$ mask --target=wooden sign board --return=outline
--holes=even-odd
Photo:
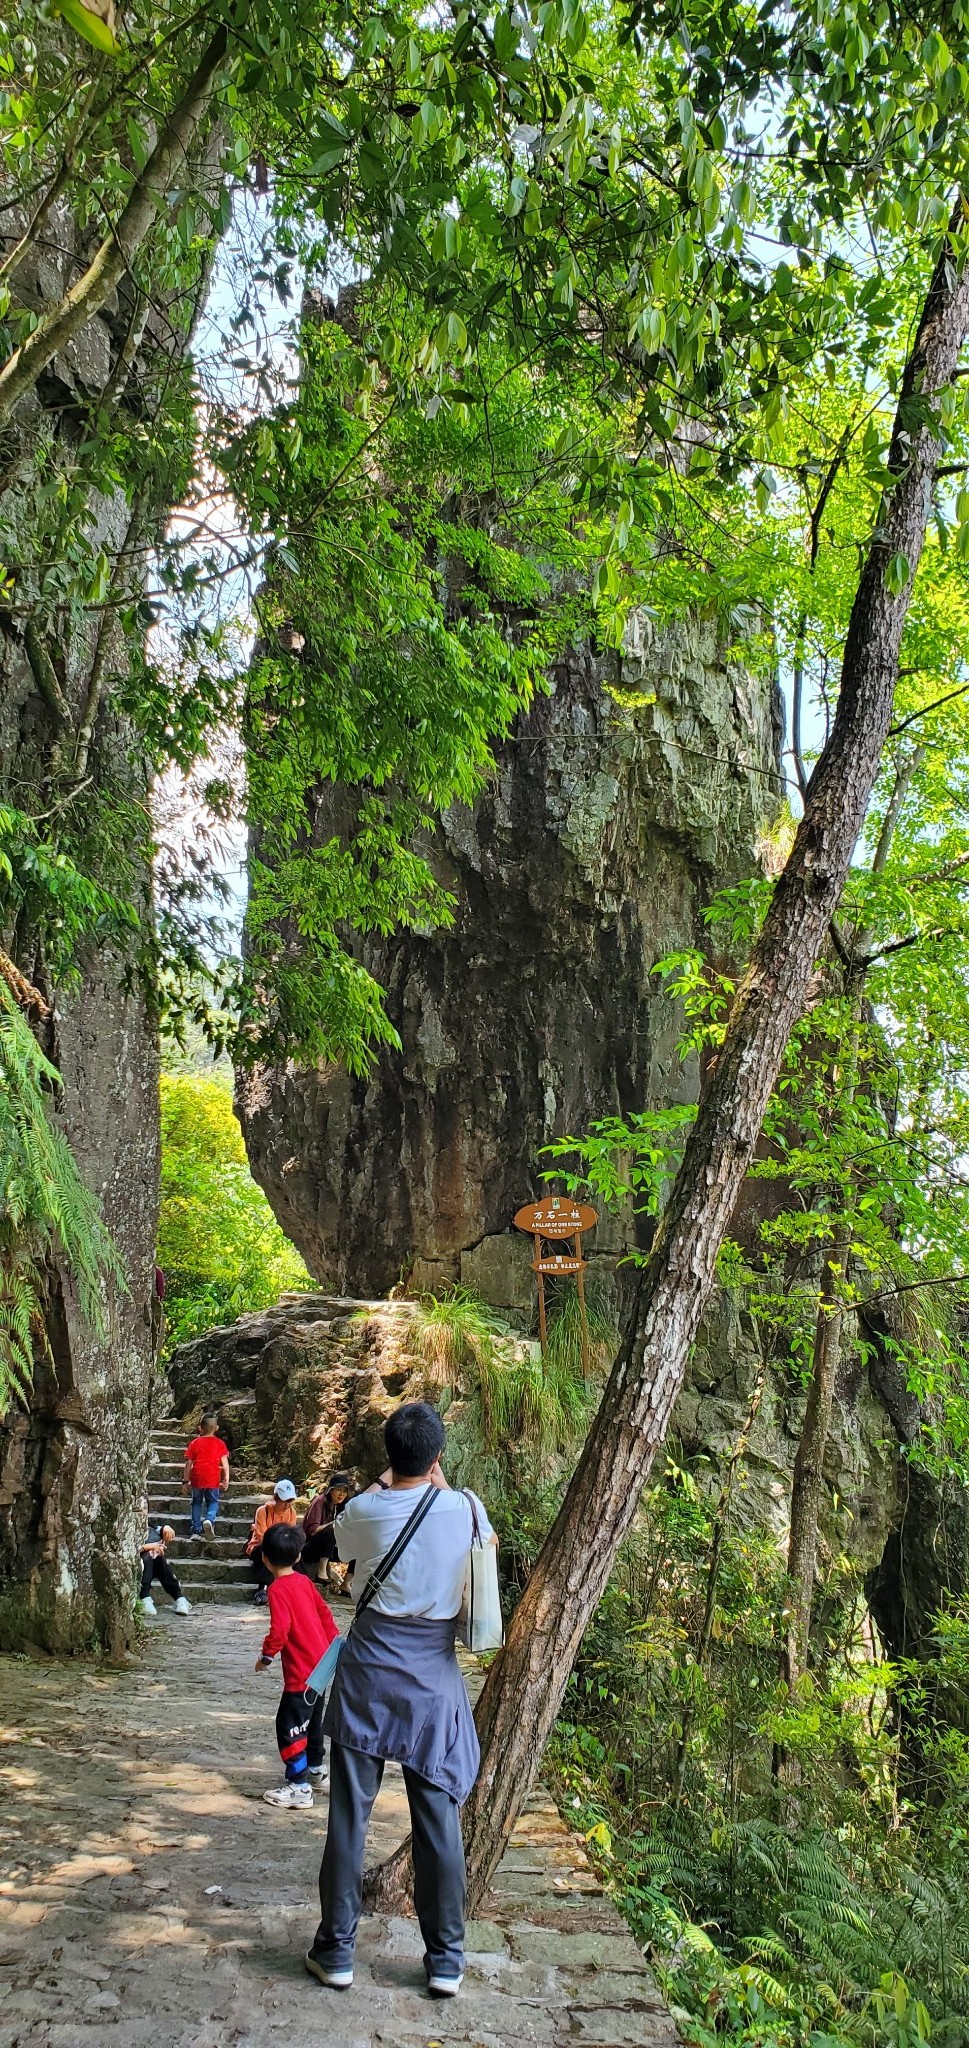
[[[588,1331],[584,1287],[585,1262],[582,1257],[581,1238],[583,1232],[592,1228],[597,1220],[597,1211],[568,1197],[549,1196],[540,1201],[526,1204],[515,1213],[514,1222],[517,1228],[533,1236],[535,1255],[531,1266],[537,1277],[541,1347],[544,1356],[547,1338],[544,1278],[575,1275],[579,1300],[583,1369],[587,1377],[590,1369]],[[569,1249],[550,1251],[546,1246],[567,1239],[574,1241]]]
[[[593,1227],[597,1220],[597,1213],[591,1206],[578,1204],[569,1198],[550,1197],[542,1201],[526,1205],[515,1214],[514,1223],[521,1230],[548,1239],[572,1236]]]

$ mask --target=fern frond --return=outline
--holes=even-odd
[[[36,1344],[43,1342],[44,1260],[59,1255],[76,1280],[82,1315],[101,1336],[106,1330],[105,1283],[109,1277],[122,1289],[125,1283],[118,1256],[95,1197],[83,1183],[69,1144],[50,1119],[49,1104],[61,1077],[42,1051],[4,981],[0,977],[0,1414],[16,1399],[24,1400],[30,1387]]]

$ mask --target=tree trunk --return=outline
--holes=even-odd
[[[729,1526],[733,1487],[740,1464],[745,1455],[762,1403],[767,1377],[767,1359],[763,1356],[745,1423],[730,1455],[719,1496],[708,1563],[704,1609],[694,1668],[703,1676],[708,1672],[723,1553]],[[696,1699],[694,1695],[687,1699],[684,1709],[673,1772],[673,1794],[678,1802],[682,1797],[687,1760],[695,1716]]]
[[[960,275],[952,242],[947,239],[935,268],[902,384],[889,459],[893,480],[858,584],[845,643],[839,701],[831,736],[812,775],[797,836],[745,976],[646,1270],[641,1279],[623,1342],[572,1482],[512,1621],[505,1648],[491,1669],[476,1710],[483,1764],[465,1812],[470,1908],[476,1911],[538,1768],[582,1637],[604,1591],[618,1547],[628,1531],[682,1385],[691,1346],[714,1276],[716,1258],[736,1205],[791,1029],[801,1013],[809,980],[834,913],[871,793],[891,716],[903,626],[924,538],[940,448],[934,410],[923,401],[951,383],[969,324],[969,275]],[[400,1852],[368,1888],[371,1903],[394,1901],[399,1894]],[[896,590],[888,566],[899,553],[908,560],[904,589]],[[959,196],[949,234],[962,230],[966,210]]]
[[[28,1403],[12,1402],[0,1417],[0,1647],[123,1651],[133,1629],[134,1568],[143,1525],[146,1458],[153,1413],[164,1396],[153,1317],[158,1195],[158,1017],[146,980],[143,946],[153,918],[148,852],[149,792],[143,745],[123,698],[132,647],[114,610],[60,616],[56,668],[37,612],[18,623],[34,587],[30,569],[18,581],[17,611],[0,610],[0,802],[36,817],[38,837],[90,864],[96,879],[138,905],[144,932],[80,946],[70,985],[57,988],[29,907],[0,932],[0,974],[43,1021],[42,1046],[61,1074],[56,1117],[115,1242],[125,1282],[105,1281],[105,1334],[86,1323],[70,1274],[52,1257],[47,1275],[46,1348],[38,1358]],[[44,556],[48,532],[36,502],[36,450],[54,472],[75,480],[82,471],[75,398],[61,394],[81,392],[88,418],[83,434],[117,430],[127,447],[161,441],[165,430],[164,395],[190,335],[184,276],[173,290],[146,251],[143,260],[149,321],[143,322],[138,302],[119,349],[124,305],[93,312],[88,300],[85,362],[36,389],[7,430],[15,454],[5,476],[9,523],[27,559]],[[108,589],[112,602],[138,590],[150,535],[165,518],[168,472],[147,454],[130,497],[120,481],[91,494],[87,528],[114,566]],[[20,250],[24,303],[68,302],[70,281],[83,266],[83,234],[61,209],[57,244]],[[137,421],[133,443],[125,419],[107,420],[129,375]],[[206,254],[200,249],[196,279],[201,288]]]
[[[787,1572],[793,1586],[782,1656],[782,1675],[789,1689],[793,1689],[806,1668],[814,1586],[824,1462],[830,1428],[841,1347],[843,1316],[841,1289],[848,1252],[848,1230],[840,1232],[824,1265],[817,1316],[811,1378],[802,1430],[794,1465]]]

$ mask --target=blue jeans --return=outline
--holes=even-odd
[[[191,1513],[192,1534],[201,1535],[203,1520],[208,1520],[214,1525],[217,1519],[220,1495],[218,1488],[201,1489],[192,1487],[191,1498],[192,1502]]]

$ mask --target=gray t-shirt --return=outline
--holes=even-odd
[[[367,1609],[397,1618],[453,1619],[460,1611],[472,1538],[472,1515],[469,1501],[461,1491],[438,1490],[436,1500]],[[334,1525],[339,1556],[345,1561],[355,1560],[352,1594],[358,1599],[372,1572],[392,1546],[422,1498],[420,1487],[361,1494],[346,1505]],[[477,1496],[473,1494],[481,1539],[486,1543],[493,1532],[487,1513]]]

